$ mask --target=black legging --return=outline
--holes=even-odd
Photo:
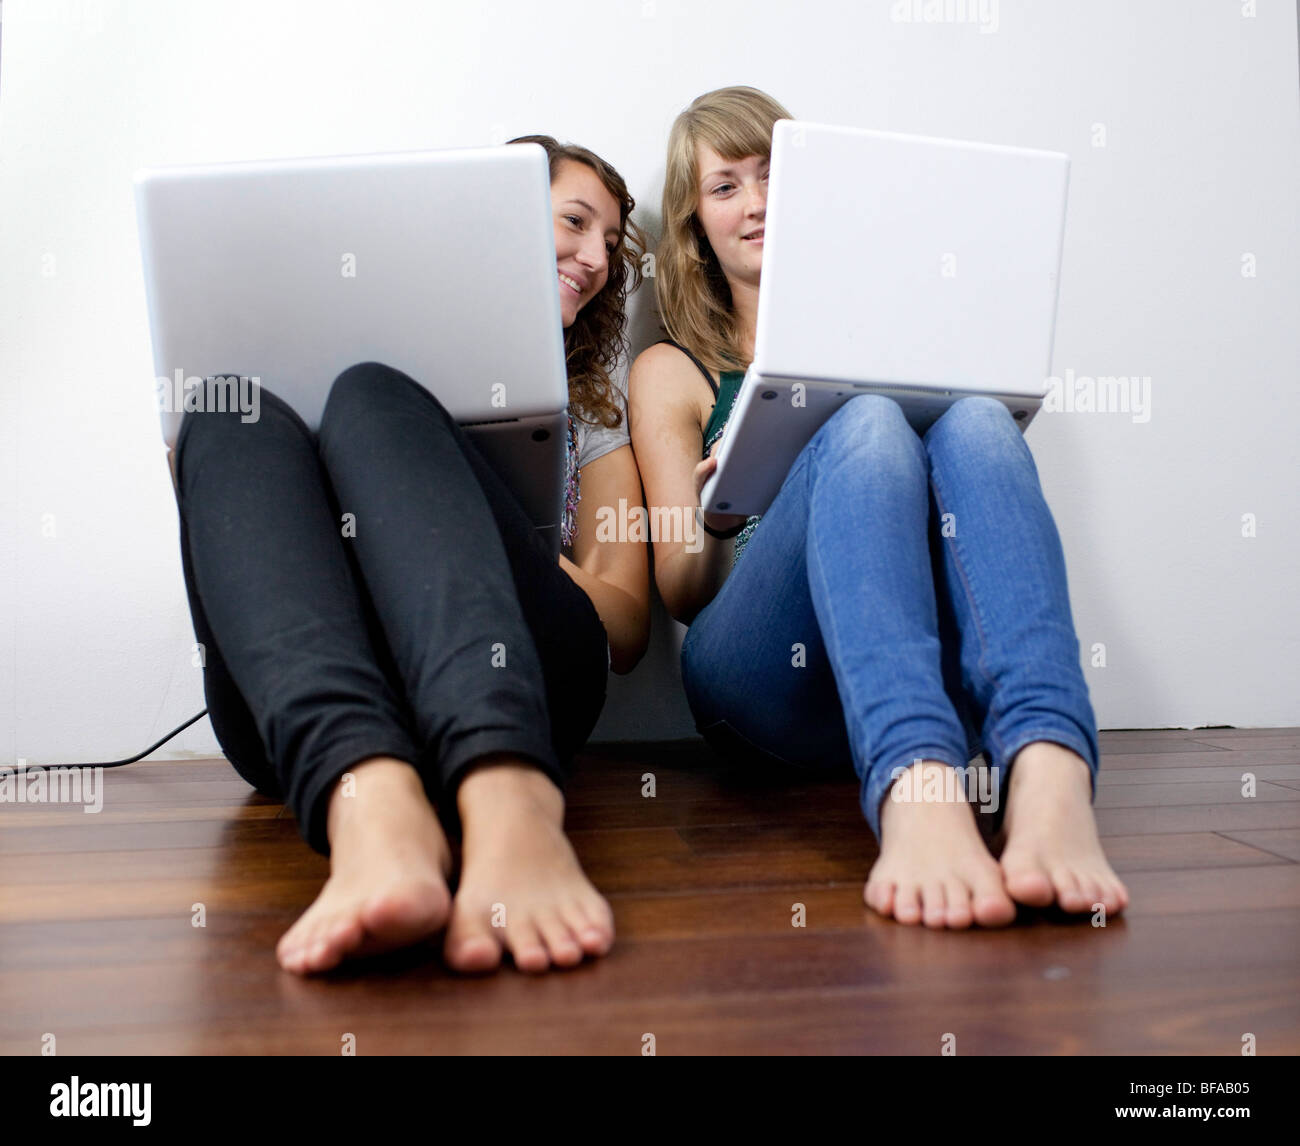
[[[415,766],[431,799],[451,800],[461,770],[486,753],[506,752],[531,760],[562,787],[568,760],[585,743],[603,707],[609,661],[604,627],[588,595],[563,571],[517,501],[435,397],[400,371],[372,361],[351,367],[334,381],[317,436],[284,401],[262,388],[259,420],[245,423],[238,410],[184,414],[175,451],[183,568],[194,627],[205,652],[204,685],[212,725],[228,758],[242,777],[264,794],[287,800],[309,845],[327,855],[326,813],[332,785],[350,767],[371,756],[394,756]]]

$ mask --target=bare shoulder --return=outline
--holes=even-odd
[[[666,404],[674,408],[688,408],[694,413],[696,421],[702,426],[707,420],[714,402],[714,396],[697,367],[684,352],[669,343],[658,343],[643,350],[633,362],[628,379],[629,402],[644,408]]]

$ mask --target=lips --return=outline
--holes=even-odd
[[[587,284],[564,272],[558,272],[559,281],[576,295],[581,296],[587,288]]]
[[[762,241],[765,233],[764,228],[760,228],[741,237],[743,241]]]

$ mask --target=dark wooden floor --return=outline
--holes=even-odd
[[[0,1054],[37,1054],[47,1031],[67,1054],[338,1053],[344,1034],[356,1035],[358,1053],[640,1053],[644,1034],[654,1034],[657,1054],[837,1052],[934,1055],[949,1032],[961,1054],[1239,1054],[1243,1035],[1254,1034],[1260,1055],[1300,1054],[1300,729],[1106,732],[1096,812],[1109,855],[1133,895],[1130,911],[1102,928],[1036,914],[1007,930],[943,933],[886,922],[863,907],[860,890],[876,849],[857,808],[855,780],[793,785],[733,775],[700,743],[595,747],[582,757],[570,795],[568,827],[585,869],[614,906],[618,938],[608,958],[535,979],[511,970],[469,981],[448,973],[434,955],[397,956],[365,970],[305,982],[277,969],[274,942],[315,896],[328,863],[308,850],[279,805],[253,795],[223,760],[139,764],[106,772],[106,806],[95,816],[69,806],[0,804]],[[658,796],[642,798],[641,775],[655,772]],[[791,927],[795,903],[805,904],[807,927]],[[1254,797],[1241,795],[1246,772],[1258,779]],[[206,908],[206,928],[190,925],[197,903]]]

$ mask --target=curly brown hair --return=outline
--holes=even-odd
[[[549,135],[530,135],[509,139],[508,143],[537,143],[545,149],[548,155],[550,177],[553,182],[562,162],[569,160],[581,163],[593,170],[620,207],[620,233],[617,248],[611,256],[608,278],[600,292],[578,312],[574,322],[566,329],[564,338],[570,400],[583,420],[613,428],[622,424],[623,414],[614,396],[615,386],[610,374],[621,355],[628,353],[626,298],[642,281],[641,260],[648,247],[646,234],[629,218],[636,205],[621,175],[609,164],[587,148],[572,144],[562,144]]]

